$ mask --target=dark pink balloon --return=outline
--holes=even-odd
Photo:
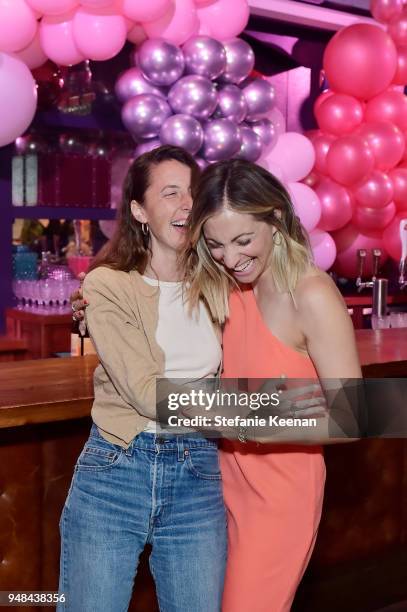
[[[360,206],[371,208],[382,208],[388,205],[392,201],[394,192],[393,187],[393,183],[388,175],[378,170],[373,170],[373,172],[363,181],[355,187],[354,192],[355,201]]]
[[[394,125],[388,122],[377,122],[373,123],[363,123],[356,133],[365,140],[372,152],[375,160],[375,165],[377,169],[387,171],[397,165],[402,158],[405,147],[405,139],[403,133]]]
[[[313,111],[314,109],[314,115],[316,115],[316,113],[320,105],[331,96],[335,94],[334,93],[331,89],[327,89],[321,93],[315,101]]]
[[[339,183],[347,186],[351,186],[362,180],[372,171],[374,164],[374,157],[369,147],[362,138],[356,135],[342,136],[332,143],[327,154],[327,167],[330,177]]]
[[[369,99],[386,89],[393,80],[397,65],[397,53],[394,43],[388,34],[380,27],[368,24],[355,24],[338,31],[329,42],[324,53],[324,67],[331,89],[363,99]]]
[[[358,227],[363,232],[376,231],[383,230],[386,226],[390,224],[396,213],[396,209],[395,204],[392,202],[382,208],[378,208],[356,207],[352,221],[356,227]]]
[[[358,274],[357,255],[358,249],[365,249],[369,251],[373,248],[380,248],[382,251],[381,263],[384,263],[388,257],[387,253],[383,246],[383,242],[381,232],[377,232],[361,233],[351,222],[347,226],[332,234],[337,248],[337,257],[333,269],[339,275],[349,278],[356,278]],[[365,263],[364,274],[369,277],[372,273],[372,257],[367,257]]]
[[[388,90],[371,99],[367,104],[365,114],[365,122],[386,121],[393,123],[402,131],[407,130],[407,97],[402,92],[393,90]]]
[[[313,171],[307,175],[303,180],[302,182],[314,189],[315,189],[322,177],[317,172]]]
[[[393,80],[393,84],[400,85],[407,85],[407,46],[404,47],[399,47],[397,50],[398,55],[397,62],[397,68],[395,76]]]
[[[374,18],[378,21],[383,23],[387,23],[393,19],[400,16],[402,12],[403,6],[403,0],[371,0],[370,10]]]
[[[401,256],[400,224],[400,220],[407,218],[406,212],[395,215],[393,220],[383,232],[383,243],[385,248],[389,254],[391,258],[398,262]]]
[[[339,135],[350,133],[363,121],[363,106],[357,99],[351,96],[343,94],[335,94],[325,99],[318,107],[315,112],[316,119],[321,130],[330,134]]]
[[[392,182],[394,189],[394,195],[393,200],[396,206],[397,210],[402,210],[407,212],[407,168],[396,168],[390,171],[389,176]]]
[[[399,47],[407,45],[407,11],[404,9],[401,14],[396,16],[392,18],[388,25],[388,32],[395,44]]]
[[[326,158],[331,145],[335,141],[335,137],[329,134],[325,134],[321,132],[317,132],[317,134],[311,137],[309,136],[313,144],[315,152],[315,162],[314,169],[318,172],[324,174],[328,173]]]
[[[315,189],[321,204],[321,217],[317,227],[326,231],[337,230],[346,225],[351,220],[353,211],[352,200],[350,193],[342,186],[328,178],[321,178]]]

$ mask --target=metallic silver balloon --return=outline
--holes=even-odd
[[[246,79],[254,68],[255,60],[254,52],[247,42],[239,38],[235,38],[223,43],[226,53],[226,68],[220,80],[224,82],[239,84]]]
[[[240,149],[242,143],[242,139],[239,127],[235,123],[228,119],[215,119],[207,122],[204,126],[204,134],[203,157],[208,161],[218,161],[232,158]]]
[[[136,148],[134,152],[134,158],[136,158],[143,154],[152,150],[160,146],[161,146],[161,141],[157,138],[153,138],[139,144]]]
[[[162,97],[166,97],[163,91],[154,85],[146,79],[141,71],[138,67],[132,67],[121,74],[117,80],[115,86],[115,93],[119,100],[123,103],[137,95],[144,94],[153,94]]]
[[[242,139],[242,143],[240,149],[235,156],[237,158],[242,159],[253,162],[257,161],[261,155],[262,151],[262,144],[260,136],[252,130],[249,126],[245,125],[241,125],[240,130]]]
[[[279,135],[273,123],[267,118],[264,118],[257,121],[250,123],[250,126],[255,133],[258,134],[262,142],[263,148],[264,153],[268,152],[274,145],[277,141]]]
[[[184,58],[181,49],[175,45],[162,39],[147,39],[138,50],[136,54],[136,62],[147,79],[157,86],[169,86],[176,82],[182,75],[184,71]]]
[[[241,89],[235,85],[230,84],[228,85],[224,85],[218,92],[218,105],[213,116],[216,118],[227,118],[237,123],[241,123],[245,118],[248,110],[246,100]]]
[[[243,85],[243,91],[248,107],[248,112],[246,116],[246,120],[253,121],[263,118],[272,109],[275,102],[275,89],[267,80],[259,78],[255,78],[249,79]]]
[[[182,114],[176,114],[167,119],[162,126],[160,133],[160,139],[163,144],[168,144],[182,147],[193,155],[201,148],[203,141],[203,130],[199,121],[190,115]]]
[[[168,94],[168,102],[175,113],[189,114],[199,119],[208,119],[213,113],[216,107],[218,99],[217,91],[215,86],[208,78],[198,75],[189,75],[182,78],[172,86]]]
[[[196,36],[191,38],[183,45],[182,49],[185,61],[186,74],[195,74],[200,75],[212,80],[217,78],[224,70],[226,66],[226,54],[224,46],[217,40],[208,36]]]
[[[136,139],[152,138],[158,135],[163,123],[171,114],[171,110],[166,101],[162,98],[152,94],[141,94],[127,101],[122,109],[122,120],[125,126]]]

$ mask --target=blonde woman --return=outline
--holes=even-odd
[[[297,378],[318,379],[359,378],[361,374],[351,321],[339,292],[329,276],[313,266],[308,242],[286,191],[276,178],[259,166],[239,159],[210,165],[202,175],[195,194],[190,220],[190,247],[186,253],[187,272],[186,277],[191,307],[204,299],[216,323],[223,325],[224,378]],[[224,496],[228,514],[228,558],[222,612],[288,612],[314,546],[321,514],[325,477],[325,468],[321,446],[285,444],[259,445],[246,440],[223,441],[220,454]]]

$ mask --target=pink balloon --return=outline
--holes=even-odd
[[[355,187],[354,194],[356,202],[359,206],[371,208],[382,208],[388,205],[392,201],[394,193],[393,184],[389,176],[386,174],[378,170],[373,170],[373,172],[363,181]]]
[[[407,11],[403,9],[401,15],[395,16],[390,22],[387,29],[389,34],[393,40],[395,44],[399,47],[407,45]]]
[[[402,12],[403,6],[403,0],[371,0],[371,4],[370,9],[373,16],[376,20],[383,23],[387,23],[393,19],[400,16]]]
[[[192,36],[198,33],[199,29],[199,22],[197,10],[193,0],[177,0],[166,14],[158,20],[143,23],[143,27],[146,33],[149,38],[163,38],[177,45],[181,45]]]
[[[0,147],[8,144],[12,142],[28,128],[35,114],[37,101],[37,91],[36,84],[27,66],[19,59],[12,55],[0,52]]]
[[[145,22],[154,21],[164,16],[171,8],[172,3],[171,0],[149,0],[145,1],[135,0],[123,0],[123,14],[127,17],[138,22]]]
[[[393,79],[397,64],[397,52],[393,41],[385,31],[375,25],[365,24],[354,24],[338,31],[329,42],[324,53],[324,66],[327,78],[332,89],[338,92],[348,94],[363,99],[368,99],[378,94],[387,88]]]
[[[267,170],[284,185],[286,182],[286,178],[282,169],[279,165],[272,162],[268,160],[266,156],[261,156],[256,162],[257,165],[259,165]]]
[[[356,207],[353,218],[353,222],[355,226],[359,228],[362,232],[366,232],[382,230],[392,221],[396,213],[395,203],[391,202],[383,208],[376,208]]]
[[[73,23],[74,11],[61,16],[44,16],[40,23],[40,37],[41,45],[48,58],[57,64],[66,66],[76,64],[83,61],[85,57],[79,50],[75,42],[73,35]]]
[[[393,220],[383,232],[383,243],[385,248],[389,254],[391,258],[398,262],[399,262],[401,255],[400,225],[400,221],[407,218],[406,212],[405,211],[396,215]]]
[[[315,116],[318,109],[321,104],[335,93],[331,90],[330,89],[326,89],[321,93],[315,101],[314,104],[313,110]]]
[[[238,36],[245,28],[248,22],[250,12],[247,0],[219,0],[205,5],[203,4],[198,7],[198,15],[201,25],[210,32],[210,36],[221,41]]]
[[[332,235],[337,247],[337,255],[333,270],[338,274],[347,278],[356,278],[359,272],[357,260],[357,252],[360,248],[369,251],[374,248],[380,248],[382,251],[381,264],[387,260],[388,256],[386,251],[383,246],[382,236],[381,232],[370,232],[366,234],[361,233],[351,222],[348,225],[334,233]],[[371,276],[373,272],[372,265],[372,257],[367,257],[365,262],[364,273],[366,277]]]
[[[59,1],[51,0],[26,0],[26,3],[33,9],[41,14],[50,15],[55,15],[62,14],[68,12],[72,10],[78,6],[78,0],[57,0]]]
[[[267,118],[271,121],[273,125],[277,135],[280,135],[286,132],[286,121],[284,116],[282,112],[278,108],[274,107],[267,115]]]
[[[267,160],[281,167],[285,177],[288,182],[296,182],[302,180],[312,170],[315,160],[315,155],[313,146],[309,139],[301,134],[293,132],[287,132],[280,135],[274,147],[267,156]]]
[[[330,176],[336,181],[346,186],[351,186],[362,180],[372,171],[374,163],[374,157],[369,147],[360,136],[353,135],[341,137],[331,144],[327,156],[327,168]]]
[[[85,7],[87,8],[96,9],[102,9],[111,7],[115,0],[79,0],[80,4]]]
[[[342,186],[328,178],[321,178],[315,189],[320,201],[321,207],[321,217],[318,226],[321,230],[330,231],[337,230],[346,225],[351,220],[353,211],[353,205],[352,198],[349,192]]]
[[[288,183],[288,190],[291,196],[295,211],[300,219],[301,223],[307,232],[312,231],[318,224],[321,214],[321,207],[319,199],[317,195],[313,189],[306,185],[301,183]]]
[[[87,58],[100,61],[107,60],[117,55],[124,45],[126,40],[127,30],[124,17],[116,12],[106,9],[102,12],[96,13],[84,8],[79,8],[76,13],[73,20],[73,31],[75,43],[82,54]]]
[[[16,52],[15,55],[17,57],[26,64],[28,68],[33,69],[37,68],[43,65],[48,59],[41,46],[40,39],[39,27],[37,27],[37,32],[29,45],[20,51]]]
[[[353,131],[363,121],[363,106],[357,99],[351,96],[343,94],[335,94],[328,97],[319,105],[315,112],[316,119],[321,130],[330,134],[339,135],[345,134]]]
[[[394,124],[403,131],[407,130],[407,97],[400,91],[389,90],[382,93],[369,101],[366,107],[365,116],[365,122],[388,121]]]
[[[127,35],[127,39],[136,45],[139,45],[147,39],[147,36],[143,28],[140,24],[136,24],[128,31]]]
[[[336,254],[336,246],[334,241],[330,234],[320,229],[314,229],[309,236],[311,246],[316,266],[325,271],[331,268],[335,260]]]
[[[331,144],[335,141],[335,137],[329,134],[325,134],[317,130],[314,135],[310,135],[309,137],[314,147],[315,153],[315,164],[314,169],[318,172],[324,174],[328,173],[326,158]]]
[[[394,195],[393,200],[396,206],[397,210],[404,210],[407,212],[407,168],[396,168],[390,171],[389,176],[394,188]]]
[[[7,52],[19,51],[27,46],[32,41],[37,29],[37,24],[36,17],[32,9],[22,0],[0,0],[0,50]]]
[[[397,68],[395,76],[392,82],[397,85],[407,85],[407,47],[401,47],[397,49],[398,54],[397,63]]]
[[[376,168],[382,170],[386,171],[397,165],[402,158],[405,148],[405,138],[401,131],[394,125],[388,122],[376,122],[372,123],[363,123],[356,133],[366,142],[373,154]]]

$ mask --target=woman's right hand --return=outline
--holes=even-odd
[[[72,315],[74,320],[79,321],[84,320],[85,310],[88,305],[87,301],[83,299],[82,286],[86,274],[81,272],[78,278],[80,281],[80,286],[76,291],[71,294],[70,299],[73,315]]]

